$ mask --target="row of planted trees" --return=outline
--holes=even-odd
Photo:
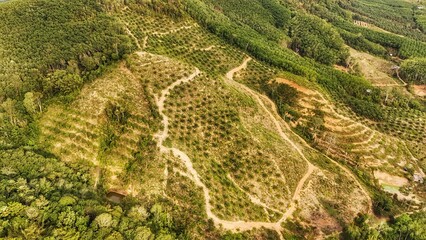
[[[3,67],[0,71],[0,104],[0,147],[9,147],[24,144],[28,141],[28,137],[35,133],[30,124],[39,112],[43,111],[43,103],[53,97],[69,95],[79,90],[84,83],[100,75],[111,62],[118,60],[134,48],[123,27],[116,20],[105,13],[101,5],[93,1],[88,2],[81,0],[71,2],[60,0],[49,1],[43,0],[26,0],[2,3],[0,7],[0,19],[2,23],[0,27],[0,63]]]

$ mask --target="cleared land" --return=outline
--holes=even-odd
[[[391,69],[396,65],[379,57],[378,57],[350,48],[350,55],[355,61],[359,66],[362,75],[367,79],[371,81],[374,86],[402,86],[403,83],[391,77],[395,71]]]

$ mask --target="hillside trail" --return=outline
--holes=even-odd
[[[212,206],[210,202],[210,191],[202,181],[198,172],[194,169],[192,161],[188,155],[177,148],[171,147],[166,147],[163,143],[168,138],[169,130],[169,118],[164,112],[164,105],[167,97],[174,88],[179,85],[190,81],[194,79],[201,73],[198,68],[189,76],[178,80],[162,90],[159,97],[155,95],[155,100],[159,113],[162,118],[163,129],[153,136],[157,139],[157,145],[162,153],[171,153],[176,157],[181,159],[187,169],[187,176],[199,187],[203,190],[204,199],[206,208],[206,213],[208,218],[212,219],[216,226],[221,226],[227,230],[236,230],[241,231],[250,230],[254,228],[267,228],[277,231],[280,239],[284,239],[281,233],[282,229],[281,224],[292,216],[297,207],[297,203],[300,198],[300,194],[306,182],[313,172],[319,168],[309,162],[299,147],[284,133],[280,122],[274,115],[279,116],[274,107],[274,114],[268,110],[261,98],[261,94],[255,92],[246,86],[233,80],[234,74],[246,68],[251,58],[247,58],[241,65],[231,70],[225,75],[227,80],[239,86],[255,98],[259,104],[273,122],[281,138],[288,142],[307,163],[307,171],[298,183],[293,195],[289,208],[283,214],[279,221],[275,222],[233,221],[229,221],[221,219],[212,212]],[[134,34],[126,26],[126,31],[131,38],[135,41],[139,51],[147,48],[148,36],[143,39],[142,46]],[[347,173],[353,176],[351,172],[333,160],[329,159]],[[275,105],[269,98],[265,97],[271,106]],[[367,196],[369,196],[362,187],[361,188]],[[301,141],[309,147],[310,147],[305,141]],[[292,130],[285,124],[285,125],[292,133]],[[190,29],[187,26],[181,29]],[[360,185],[356,178],[354,178],[355,181]],[[168,175],[167,169],[164,175]],[[139,55],[145,52],[138,52]]]
[[[101,168],[98,166],[97,165],[95,172],[95,179],[93,188],[96,189],[97,189],[98,184],[100,179],[101,173]]]
[[[275,114],[271,113],[264,103],[260,98],[258,93],[256,93],[252,90],[246,86],[237,82],[233,78],[234,74],[246,68],[248,63],[252,59],[247,57],[241,65],[231,70],[226,74],[226,78],[230,83],[239,87],[251,95],[256,99],[258,103],[267,114],[274,124],[277,131],[280,137],[291,145],[307,164],[307,170],[303,177],[299,181],[296,188],[292,198],[292,202],[287,210],[282,217],[276,224],[280,224],[293,214],[296,209],[296,203],[300,198],[300,193],[302,190],[305,183],[314,171],[318,169],[317,167],[310,163],[299,147],[284,133],[281,127],[280,123],[274,115]]]
[[[139,42],[139,41],[129,28],[126,25],[125,29],[126,33],[133,39],[139,51],[140,50],[145,48],[145,45],[142,49],[142,47]]]
[[[164,141],[167,139],[169,130],[169,118],[164,112],[164,104],[170,92],[178,85],[191,81],[201,73],[199,69],[196,69],[194,73],[187,77],[179,80],[170,85],[165,89],[161,91],[160,97],[155,96],[155,101],[160,115],[163,119],[162,121],[163,129],[154,135],[157,140],[157,145],[162,153],[171,153],[182,161],[187,169],[187,176],[199,187],[203,190],[207,217],[213,220],[214,224],[228,230],[246,231],[255,228],[262,228],[262,227],[278,231],[280,239],[284,239],[281,233],[282,228],[280,223],[284,220],[274,223],[268,222],[234,221],[223,220],[216,216],[212,211],[212,206],[210,202],[210,191],[202,181],[200,176],[193,166],[192,160],[190,158],[187,154],[177,148],[164,146]],[[294,205],[291,209],[295,209]]]
[[[236,72],[240,71],[246,67],[251,58],[244,60],[243,64],[229,71],[226,75],[227,80],[231,83],[240,87],[254,97],[262,108],[269,116],[275,125],[279,135],[293,147],[302,158],[306,161],[308,168],[306,172],[299,182],[293,195],[292,200],[288,209],[277,222],[234,221],[230,221],[221,219],[214,214],[212,210],[210,191],[202,181],[200,176],[193,166],[192,160],[190,158],[187,154],[177,148],[164,146],[163,143],[167,139],[169,130],[169,118],[164,112],[164,104],[171,91],[178,85],[191,81],[201,73],[199,69],[196,69],[194,73],[173,83],[163,90],[161,92],[160,97],[155,96],[155,101],[162,119],[163,129],[153,136],[157,139],[157,145],[162,153],[171,153],[176,157],[181,159],[187,169],[187,176],[199,187],[203,190],[205,204],[207,217],[212,220],[216,226],[220,226],[226,230],[246,231],[256,228],[265,228],[275,230],[278,234],[280,239],[284,239],[281,233],[282,229],[281,224],[294,214],[294,212],[297,208],[297,203],[300,198],[300,194],[306,182],[313,172],[319,168],[310,163],[299,147],[284,133],[280,122],[273,113],[267,108],[261,98],[261,95],[241,84],[234,81],[233,77]],[[274,106],[271,100],[272,106]]]
[[[310,163],[301,150],[283,131],[281,127],[282,122],[286,129],[299,139],[300,142],[306,147],[314,151],[318,151],[313,148],[302,138],[298,135],[293,132],[289,125],[280,119],[274,103],[269,98],[254,91],[248,87],[243,84],[237,82],[232,79],[235,73],[247,67],[247,63],[253,59],[249,57],[244,60],[243,64],[233,69],[226,74],[226,78],[233,84],[238,86],[247,92],[251,95],[257,100],[259,104],[269,116],[275,125],[279,135],[290,144],[307,163],[308,165],[308,170],[299,182],[293,197],[294,202],[300,198],[300,192],[302,189],[305,182],[314,170],[318,169],[317,167]],[[339,163],[325,155],[323,155],[341,169],[349,176],[353,179],[363,193],[366,197],[369,205],[369,212],[372,212],[372,201],[367,191],[353,174],[350,170],[343,166]],[[280,221],[282,222],[291,215],[294,211],[296,206],[292,204],[291,208],[286,212]],[[273,106],[274,113],[270,112],[262,100],[262,99],[267,102],[271,106]],[[327,100],[321,95],[319,96],[325,101]],[[330,107],[331,110],[337,114],[334,110]]]
[[[370,196],[368,192],[365,188],[359,181],[357,178],[350,170],[328,156],[322,153],[320,154],[337,166],[347,174],[347,176],[350,176],[358,186],[367,199],[369,207],[368,212],[372,214],[372,201]],[[285,122],[281,121],[288,131],[290,131],[294,136],[298,138],[301,143],[306,147],[313,151],[317,152],[319,151],[315,149],[309,144],[301,137],[298,134],[294,133],[290,126]],[[335,114],[345,119],[350,119],[352,122],[353,120],[340,114],[335,111],[335,109],[330,106],[329,105],[329,109]],[[275,106],[275,104],[268,97],[262,95],[260,96],[272,106]],[[324,102],[325,101],[329,101],[320,93],[318,93]],[[274,107],[274,111],[276,115],[279,115],[275,107]],[[359,123],[355,123],[360,125],[365,127],[365,126]]]

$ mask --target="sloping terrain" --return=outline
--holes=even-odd
[[[361,73],[365,78],[371,81],[374,86],[384,87],[388,86],[392,87],[393,86],[404,86],[404,83],[391,77],[394,73],[395,70],[392,69],[395,65],[392,63],[383,59],[364,53],[357,51],[353,49],[350,49],[350,54],[353,59],[358,66]]]
[[[422,239],[421,225],[426,199],[425,175],[426,167],[426,115],[423,100],[405,91],[406,82],[391,75],[401,59],[423,55],[422,35],[410,30],[404,35],[400,27],[391,28],[390,21],[380,22],[384,15],[372,17],[364,1],[327,2],[258,0],[248,1],[117,1],[79,2],[73,7],[58,0],[13,0],[0,6],[8,26],[18,26],[10,35],[0,37],[0,83],[4,87],[0,94],[0,179],[7,187],[2,190],[6,197],[0,201],[1,224],[0,237],[17,238],[184,239],[320,239],[341,237],[345,239],[394,239],[410,221],[413,239]],[[36,18],[36,31],[30,34],[28,22],[11,22],[15,13]],[[353,21],[366,22],[384,29],[356,27]],[[63,32],[49,16],[59,18],[66,24]],[[17,164],[26,159],[46,163],[46,168],[37,164]],[[12,43],[20,36],[28,40],[30,46]],[[31,55],[35,39],[44,45]],[[381,36],[396,42],[393,46],[384,45]],[[390,218],[387,228],[375,225]],[[61,174],[51,170],[53,166],[60,166]],[[8,168],[7,157],[16,162]],[[402,15],[406,14],[408,3],[404,3]],[[39,54],[44,51],[53,51],[58,54]],[[389,53],[398,54],[395,58],[388,58]],[[44,208],[56,201],[58,206]],[[47,8],[56,9],[49,15]]]
[[[311,210],[304,213],[304,217],[313,223],[313,216],[320,214],[333,219],[325,210],[324,202],[337,204],[343,220],[348,222],[359,212],[368,212],[368,198],[362,190],[355,177],[346,177],[332,169],[321,169],[311,163],[311,158],[321,158],[317,153],[306,157],[304,151],[310,152],[306,145],[286,128],[270,101],[264,102],[264,97],[233,81],[233,75],[242,70],[250,59],[221,76],[210,75],[195,68],[191,68],[173,60],[144,52],[139,52],[129,57],[126,64],[121,64],[101,78],[96,80],[83,89],[80,96],[64,110],[52,105],[40,120],[42,134],[41,143],[51,143],[49,148],[64,160],[82,160],[89,161],[102,170],[102,179],[110,189],[135,196],[163,187],[167,188],[167,175],[177,173],[187,177],[203,189],[207,214],[217,225],[229,230],[246,230],[262,227],[282,231],[281,224],[299,208],[298,201],[302,201],[301,197],[318,199]],[[135,154],[142,150],[140,141],[146,132],[150,133],[163,155],[172,153],[173,157],[166,162],[152,153],[146,164],[152,175],[144,176],[150,182],[136,183],[136,178],[125,184],[128,175],[135,175],[128,166],[137,160]],[[106,150],[103,139],[111,137],[104,130],[109,120],[105,113],[108,102],[126,107],[129,117]],[[214,49],[206,50],[206,59],[210,54],[231,58],[236,55],[223,51],[231,47],[216,40]],[[359,202],[360,206],[350,206],[336,198],[343,193]],[[339,193],[335,191],[332,178],[344,182]],[[331,188],[322,187],[319,193],[311,187],[326,181]],[[150,107],[156,107],[159,114],[156,118],[146,114]],[[149,52],[150,41],[154,41],[155,36],[150,36],[146,44]],[[166,34],[174,34],[180,30],[170,29]],[[144,126],[145,120],[159,122]],[[339,224],[334,221],[333,229],[340,229]],[[183,56],[189,63],[193,56]],[[68,126],[66,132],[60,130],[63,125]],[[212,69],[222,68],[212,64]],[[160,130],[155,133],[155,124]],[[199,28],[196,24],[192,23],[193,28]],[[158,184],[165,179],[165,185]],[[137,39],[129,29],[129,34]],[[146,97],[155,100],[150,102]],[[162,189],[156,193],[161,195]],[[156,180],[158,185],[152,185]]]

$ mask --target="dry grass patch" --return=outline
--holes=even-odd
[[[393,70],[391,69],[395,64],[378,57],[374,56],[370,54],[358,51],[354,49],[350,48],[350,55],[355,61],[359,65],[359,69],[362,75],[374,85],[382,86],[383,85],[393,85],[397,86],[402,84],[391,77],[393,74]]]

